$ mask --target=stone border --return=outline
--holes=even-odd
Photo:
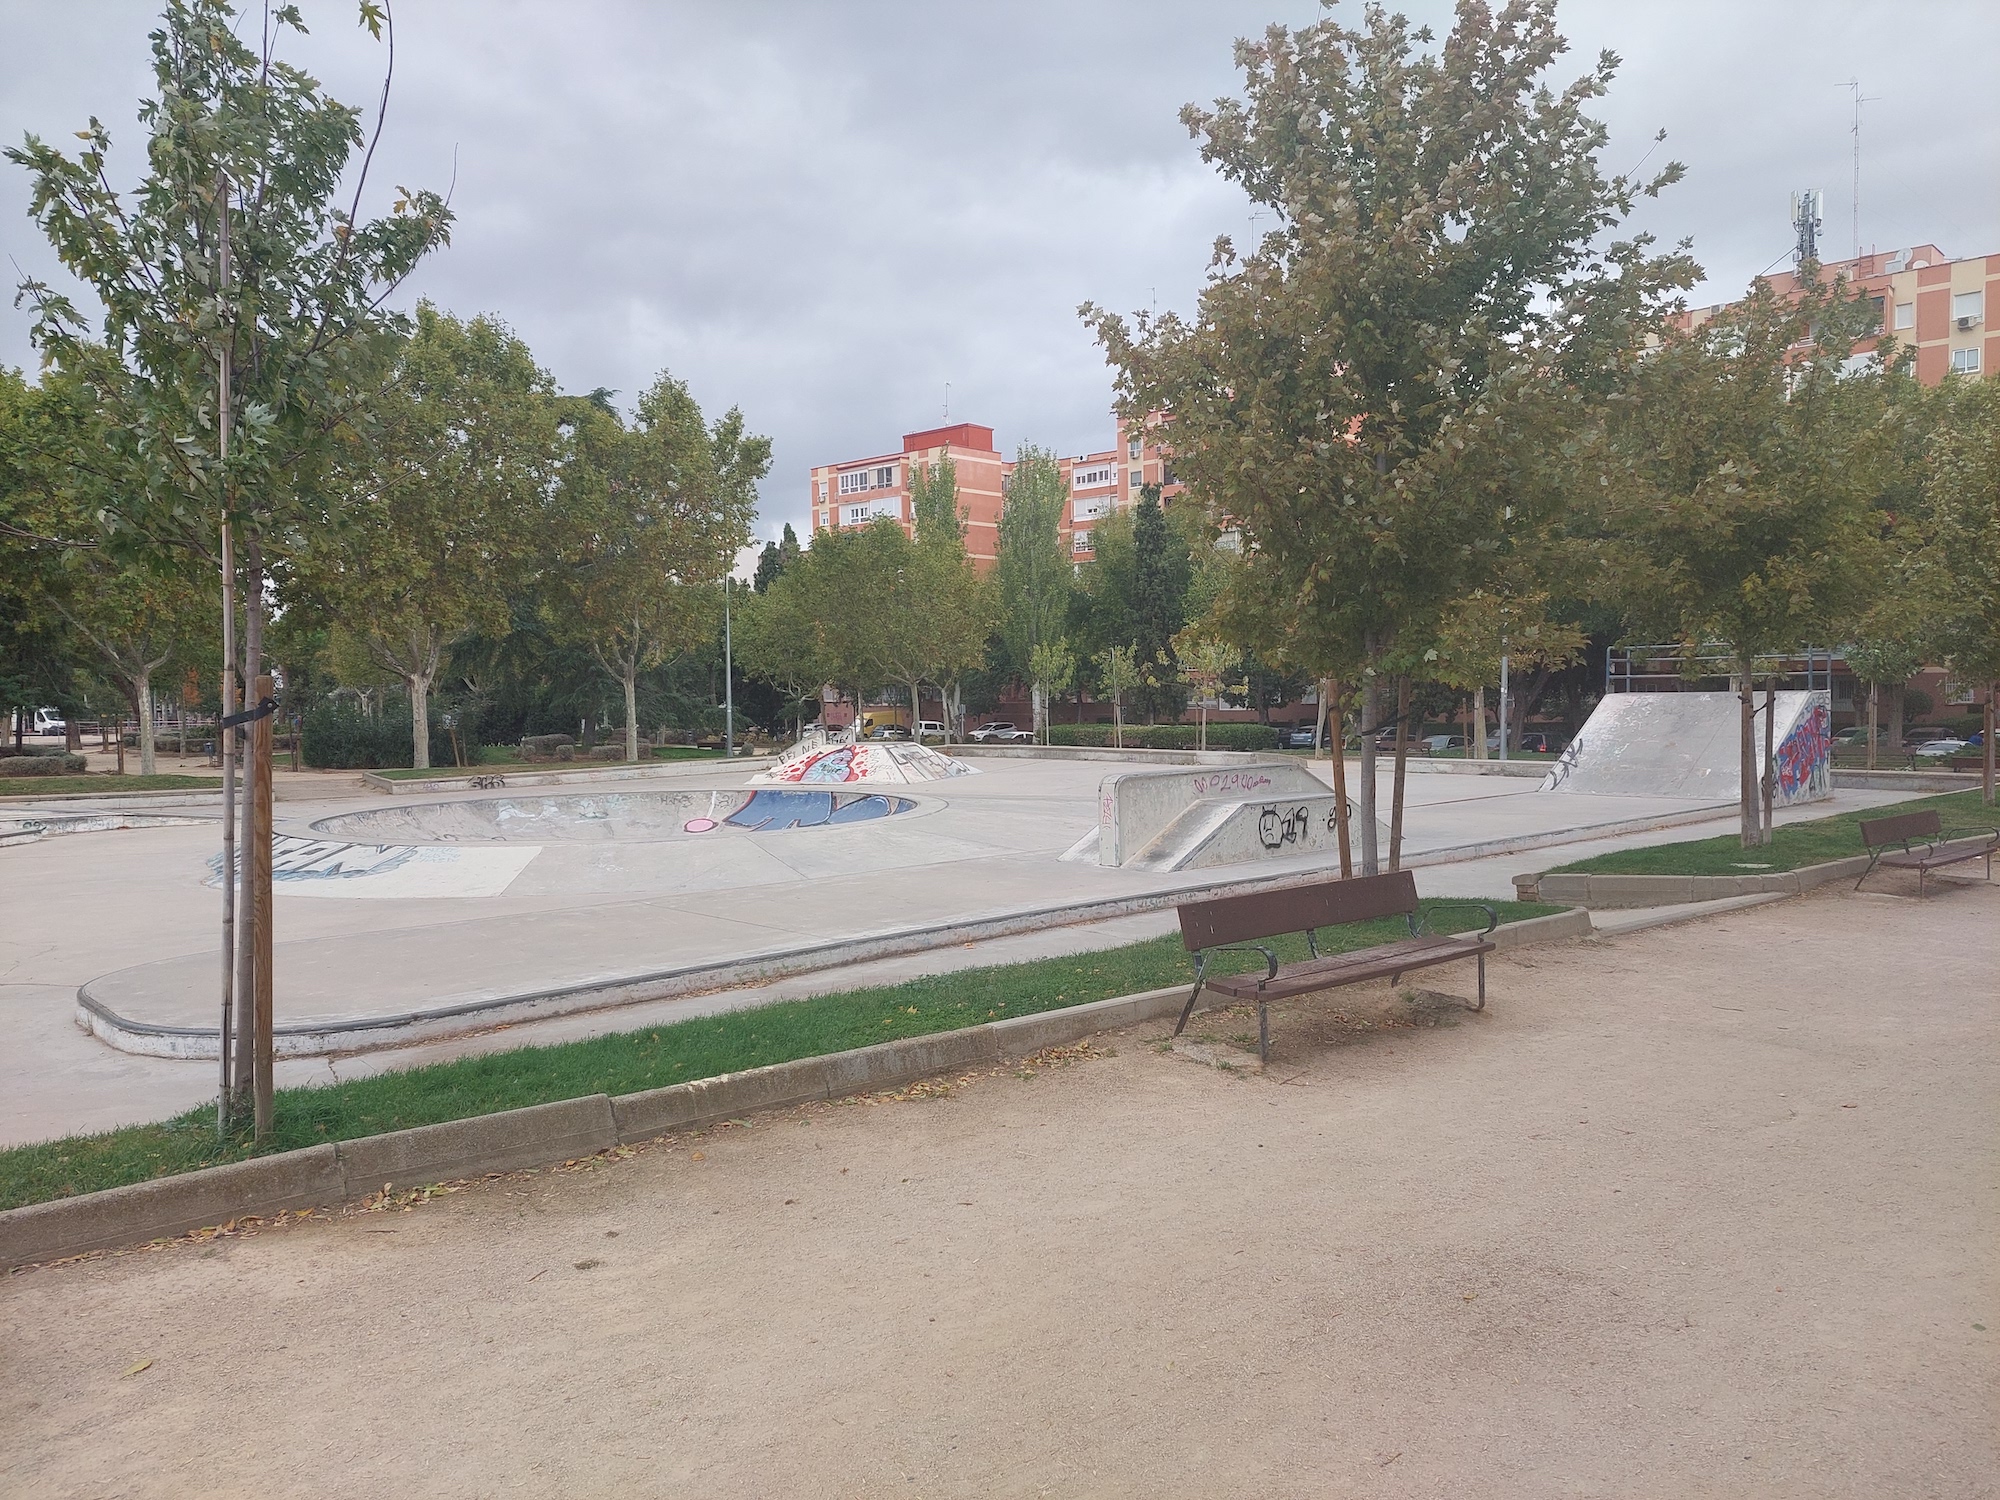
[[[1573,902],[1585,908],[1608,909],[1677,905],[1764,894],[1797,895],[1844,877],[1858,877],[1868,868],[1869,858],[1863,854],[1782,872],[1749,873],[1739,876],[1703,876],[1571,873],[1520,874],[1513,877],[1518,899],[1525,901]]]
[[[222,794],[219,786],[213,789],[166,789],[154,791],[63,793],[45,795],[15,794],[0,798],[0,808],[36,808],[54,811],[74,810],[193,806],[221,808]]]
[[[0,1270],[166,1238],[243,1216],[336,1205],[381,1191],[558,1163],[675,1131],[701,1128],[754,1112],[899,1087],[939,1072],[991,1064],[1178,1012],[1188,987],[1175,986],[614,1097],[600,1094],[286,1152],[0,1212]],[[1591,932],[1589,913],[1579,910],[1503,925],[1492,936],[1500,950],[1585,936]]]
[[[483,790],[472,785],[477,778],[500,777],[506,784],[495,791],[511,791],[519,787],[531,788],[544,785],[656,779],[701,769],[733,776],[739,767],[745,772],[762,771],[775,763],[776,756],[763,755],[644,763],[560,763],[545,770],[496,767],[484,770],[469,767],[464,776],[402,779],[386,777],[375,771],[361,772],[360,781],[365,789],[394,796],[450,791]]]
[[[961,758],[1002,758],[1108,762],[1136,762],[1155,765],[1237,765],[1251,762],[1279,751],[1212,751],[1075,746],[1047,746],[1013,743],[966,743],[936,746],[942,753]]]

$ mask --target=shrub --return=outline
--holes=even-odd
[[[1208,727],[1208,747],[1213,750],[1260,751],[1277,748],[1278,732],[1268,725],[1244,723],[1211,723]],[[1172,724],[1164,725],[1126,725],[1124,739],[1125,748],[1166,749],[1194,749],[1200,741],[1200,727],[1194,724]],[[1114,726],[1108,723],[1050,725],[1049,736],[1051,745],[1068,746],[1107,747],[1114,745]]]
[[[1049,726],[1048,737],[1051,744],[1057,746],[1103,747],[1112,744],[1112,725],[1091,723],[1087,724],[1053,724]]]
[[[303,718],[302,756],[307,765],[317,769],[367,769],[408,768],[412,763],[412,727],[410,714],[389,709],[373,718],[344,703],[325,702],[313,708]],[[430,723],[430,758],[432,765],[447,766],[455,763],[451,737],[434,715]]]
[[[520,752],[522,759],[531,761],[554,760],[568,760],[573,758],[575,742],[571,736],[559,733],[552,734],[524,736],[520,742]]]
[[[0,757],[0,777],[18,777],[51,776],[82,773],[87,769],[87,761],[84,755],[55,751]]]

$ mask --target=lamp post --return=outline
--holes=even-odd
[[[733,642],[729,601],[731,576],[726,573],[724,582],[725,586],[725,756],[733,759],[734,751],[733,718]]]

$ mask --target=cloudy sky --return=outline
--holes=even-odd
[[[1214,236],[1252,228],[1242,196],[1204,167],[1176,116],[1180,105],[1236,91],[1232,39],[1319,14],[1311,0],[544,0],[398,0],[396,75],[374,209],[396,184],[453,187],[456,239],[409,288],[456,312],[503,316],[569,390],[613,387],[628,401],[662,367],[687,380],[712,414],[736,403],[776,447],[763,492],[764,530],[804,519],[808,467],[897,449],[904,431],[950,416],[993,425],[1005,450],[1029,440],[1072,454],[1109,446],[1109,374],[1074,313],[1078,302],[1191,309]],[[1931,241],[1953,257],[2000,251],[2000,99],[1989,85],[2000,25],[1995,0],[1565,0],[1566,79],[1606,47],[1625,61],[1601,114],[1611,127],[1610,170],[1631,169],[1662,127],[1689,178],[1637,221],[1668,240],[1689,236],[1711,279],[1696,300],[1720,300],[1786,258],[1790,192],[1825,189],[1827,257],[1850,253],[1852,76],[1865,90],[1860,243],[1880,249]],[[0,138],[35,132],[63,142],[95,113],[136,174],[153,5],[123,0],[0,0]],[[352,104],[374,100],[385,52],[354,27],[355,0],[302,0],[315,34],[291,53]],[[0,250],[28,274],[56,276],[53,258],[27,217],[24,174],[0,165]],[[0,314],[0,362],[30,365],[26,317]],[[1446,0],[1402,0],[1412,17],[1449,24]]]

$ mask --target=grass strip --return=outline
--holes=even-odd
[[[1983,806],[1977,790],[1919,798],[1862,811],[1777,826],[1771,845],[1746,850],[1735,833],[1697,841],[1661,844],[1615,851],[1557,867],[1548,873],[1578,873],[1736,876],[1784,871],[1867,853],[1857,825],[1863,820],[1933,809],[1937,810],[1945,838],[1991,831],[2000,821],[2000,810]]]
[[[617,1095],[1190,982],[1192,965],[1178,937],[1170,935],[1112,949],[945,974],[679,1021],[622,1034],[463,1058],[336,1084],[278,1090],[275,1099],[275,1137],[268,1151],[287,1150],[593,1094]],[[219,1141],[212,1106],[202,1106],[167,1121],[0,1150],[0,1209],[47,1201],[256,1156],[246,1140]],[[1320,940],[1323,953],[1365,947],[1404,935],[1401,918],[1329,929]],[[1423,902],[1438,931],[1460,931],[1484,926],[1484,914],[1463,902]],[[1502,922],[1552,914],[1565,908],[1546,904],[1495,902]],[[1276,947],[1286,960],[1307,956],[1302,941]]]
[[[183,790],[219,790],[221,777],[174,774],[122,775],[112,772],[56,776],[0,777],[0,796],[36,796],[92,794],[123,794],[146,791]]]
[[[388,779],[402,781],[473,777],[497,773],[540,771],[570,771],[594,769],[611,769],[654,761],[722,760],[722,751],[686,746],[655,747],[639,762],[586,759],[567,762],[484,758],[476,765],[463,767],[399,768],[376,769],[372,774]]]

